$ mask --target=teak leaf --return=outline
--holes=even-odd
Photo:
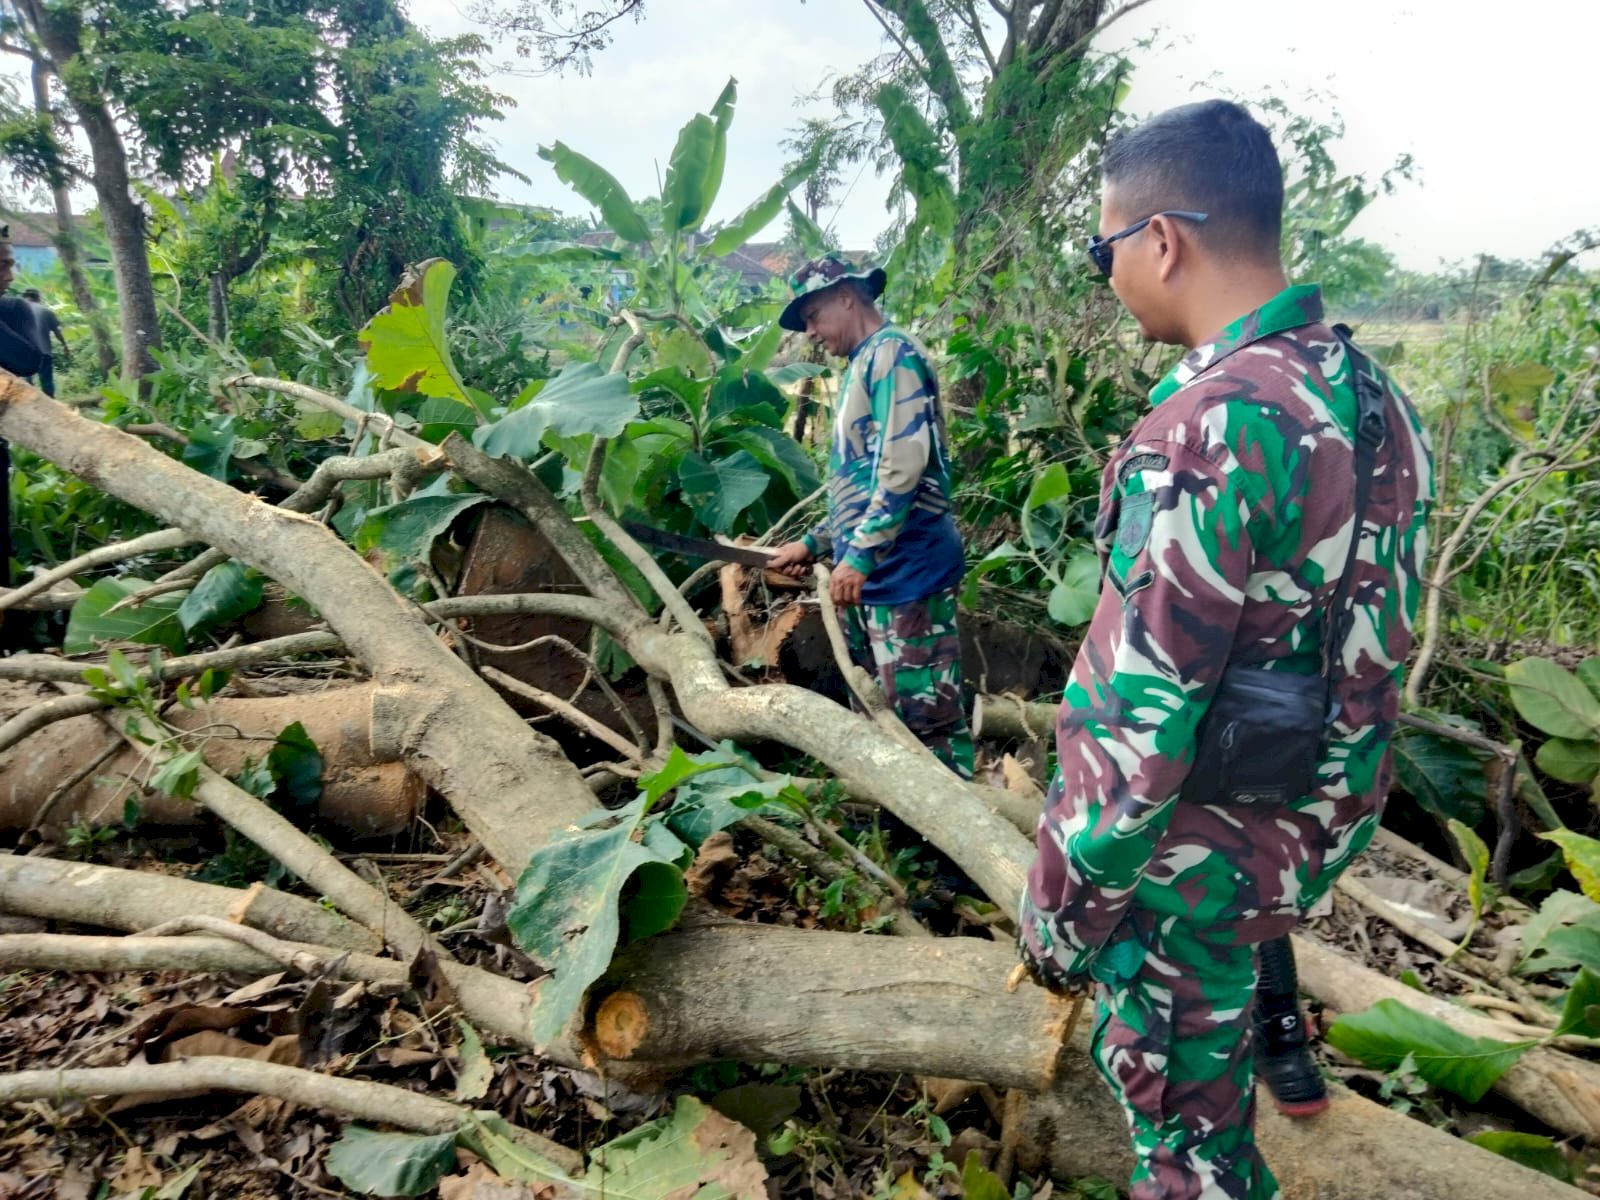
[[[540,452],[546,432],[566,437],[588,434],[608,438],[619,435],[639,413],[639,403],[625,375],[603,372],[593,363],[577,363],[568,365],[520,407],[495,422],[473,431],[472,442],[480,449],[494,457],[512,457],[526,462]]]
[[[1524,719],[1546,734],[1569,739],[1593,739],[1600,736],[1600,699],[1576,676],[1549,659],[1531,657],[1506,665],[1505,672],[1513,704]]]
[[[1365,1011],[1341,1016],[1328,1031],[1327,1042],[1366,1065],[1393,1071],[1410,1055],[1422,1079],[1475,1103],[1499,1077],[1537,1042],[1527,1041],[1510,1043],[1463,1034],[1443,1022],[1392,1000],[1384,999]]]
[[[105,643],[121,641],[157,645],[180,654],[185,645],[184,633],[178,613],[183,601],[181,596],[171,594],[153,597],[136,607],[122,608],[115,612],[106,611],[128,596],[149,587],[149,581],[131,576],[99,579],[75,601],[70,613],[62,649],[69,655],[95,652]]]
[[[610,827],[568,830],[537,850],[518,881],[508,925],[519,946],[554,974],[540,986],[531,1033],[540,1045],[552,1041],[576,1013],[587,990],[605,971],[622,935],[625,885],[641,872],[641,888],[627,904],[629,920],[643,932],[654,933],[671,926],[687,897],[678,866],[640,837],[647,810],[644,796],[604,818],[612,820]]]
[[[455,266],[442,259],[430,259],[409,268],[387,304],[363,327],[358,339],[375,385],[386,389],[471,403],[450,356],[446,335],[445,321],[449,291],[456,274]]]
[[[378,1132],[358,1125],[350,1125],[329,1149],[325,1161],[326,1169],[352,1191],[365,1195],[400,1196],[420,1195],[435,1188],[444,1172],[454,1167],[456,1135],[453,1131],[435,1135]]]

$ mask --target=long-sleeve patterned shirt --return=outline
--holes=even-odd
[[[836,563],[853,567],[867,577],[861,597],[869,605],[893,605],[918,600],[959,583],[964,569],[963,547],[951,513],[951,478],[937,380],[924,349],[906,333],[886,323],[853,350],[840,387],[829,465],[827,519],[803,538],[813,555],[830,546]]]
[[[1353,443],[1356,403],[1348,355],[1323,318],[1318,288],[1291,287],[1189,354],[1151,393],[1153,407],[1107,464],[1096,536],[1105,566],[1105,584],[1062,702],[1057,731],[1058,769],[1038,831],[1039,848],[1020,918],[1024,952],[1059,977],[1117,982],[1144,956],[1137,911],[1156,922],[1171,917],[1214,927],[1229,941],[1257,942],[1284,933],[1370,838],[1389,780],[1388,744],[1420,589],[1432,484],[1431,451],[1414,409],[1386,379],[1387,433],[1379,449],[1350,592],[1354,622],[1334,675],[1338,715],[1312,793],[1285,806],[1224,806],[1177,800],[1194,757],[1196,730],[1227,665],[1251,665],[1315,675],[1320,668],[1322,615],[1341,576],[1355,523]]]

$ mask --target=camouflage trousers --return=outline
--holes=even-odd
[[[905,725],[942,761],[962,778],[971,778],[974,767],[974,746],[961,695],[961,652],[957,626],[957,593],[953,587],[916,601],[893,605],[860,605],[845,610],[843,621],[853,660],[877,679],[890,703]]]
[[[1223,944],[1205,936],[1213,930],[1171,917],[1158,918],[1139,911],[1129,915],[1149,950],[1131,978],[1099,987],[1092,1051],[1101,1071],[1127,1113],[1136,1159],[1129,1200],[1277,1200],[1279,1188],[1254,1142],[1255,1094],[1252,1072],[1252,1011],[1257,978],[1256,945]]]

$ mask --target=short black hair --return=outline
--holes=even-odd
[[[1276,260],[1280,253],[1283,201],[1282,168],[1268,131],[1240,105],[1220,99],[1172,108],[1114,139],[1103,153],[1102,174],[1106,184],[1116,187],[1131,221],[1168,209],[1207,212],[1208,220],[1194,232],[1201,243],[1220,251]]]

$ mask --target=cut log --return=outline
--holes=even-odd
[[[1042,1091],[1053,1079],[1068,1004],[1031,985],[1008,995],[1003,985],[1017,958],[1008,946],[978,939],[884,939],[765,928],[727,921],[654,939],[620,956],[597,993],[604,996],[595,1009],[594,1038],[599,1050],[617,1061],[646,1061],[665,1067],[721,1058],[918,1073]]]
[[[191,709],[173,706],[163,718],[178,729],[206,730],[205,757],[222,774],[235,775],[247,759],[262,760],[281,731],[297,720],[303,725],[324,759],[323,791],[318,810],[328,820],[360,836],[392,835],[409,827],[426,796],[426,784],[401,761],[382,761],[374,754],[370,736],[372,683],[271,698],[216,697]],[[137,796],[144,821],[164,825],[185,825],[204,820],[203,811],[192,802],[136,786],[149,774],[139,750],[118,747],[122,740],[93,714],[56,722],[0,754],[0,829],[28,828],[59,785],[112,750],[80,783],[53,800],[44,829],[55,832],[75,824],[110,825],[123,822],[125,800]],[[52,689],[0,681],[0,717],[58,694]]]
[[[1016,960],[1010,945],[965,938],[919,942],[764,929],[735,924],[671,934],[640,945],[618,960],[595,1018],[594,1039],[599,1050],[660,1061],[663,1067],[724,1058],[938,1074],[1008,1087],[1049,1089],[1025,1104],[1026,1140],[1036,1152],[1020,1161],[1031,1170],[1047,1165],[1059,1178],[1093,1174],[1125,1179],[1133,1166],[1125,1120],[1089,1057],[1090,1021],[1081,1021],[1065,1049],[1059,1035],[1070,1005],[1028,984],[1008,996],[1004,982]],[[1581,1192],[1336,1087],[1334,1107],[1315,1119],[1294,1121],[1277,1115],[1263,1089],[1258,1102],[1260,1141],[1286,1196],[1308,1200],[1359,1200],[1403,1195],[1410,1200],[1463,1200],[1517,1195],[1520,1200],[1571,1200]]]

